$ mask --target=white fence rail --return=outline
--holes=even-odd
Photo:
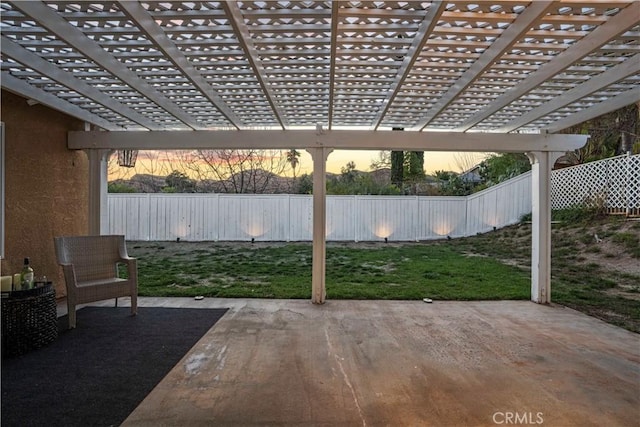
[[[165,194],[108,194],[109,233],[126,235],[127,240],[162,241],[179,239],[189,241],[267,241],[307,241],[312,239],[312,195]],[[334,241],[378,241],[382,240],[409,241],[468,236],[517,223],[523,214],[531,212],[531,174],[527,173],[506,182],[467,197],[351,196],[327,196],[327,239]],[[557,209],[584,202],[595,194],[607,194],[607,208],[622,211],[640,211],[640,156],[626,156],[552,172],[552,207]],[[607,162],[605,166],[597,164]]]

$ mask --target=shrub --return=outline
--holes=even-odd
[[[606,215],[602,209],[593,207],[588,207],[581,205],[573,205],[573,206],[563,209],[552,211],[552,220],[557,221],[575,223],[583,223],[595,220],[596,219],[602,218]]]
[[[109,183],[108,184],[108,193],[136,193],[136,189],[128,185],[121,182],[111,182]]]
[[[555,221],[574,223],[584,223],[601,218],[605,215],[600,209],[587,207],[580,205],[575,205],[568,208],[556,210],[552,210],[551,219]],[[532,213],[522,214],[520,218],[520,222],[528,222],[532,221]]]

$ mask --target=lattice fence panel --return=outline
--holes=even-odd
[[[640,216],[640,155],[630,156],[627,166],[628,170],[627,191],[626,195],[628,214],[638,216]]]
[[[553,171],[551,181],[551,193],[552,209],[562,209],[577,205],[582,205],[590,207],[602,207],[612,213],[626,213],[634,215],[640,214],[640,155],[633,156],[622,156],[576,166],[569,168]]]

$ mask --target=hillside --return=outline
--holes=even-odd
[[[567,306],[636,332],[640,332],[640,220],[613,216],[556,223],[552,227],[552,280],[551,297],[553,302]],[[472,256],[482,256],[491,257],[526,270],[530,270],[531,228],[529,224],[524,223],[481,235],[447,242]]]
[[[306,194],[311,191],[312,181],[308,175],[300,175],[295,178],[282,176],[260,169],[250,169],[230,176],[224,180],[203,179],[190,181],[189,190],[182,192],[213,193],[247,193],[266,194],[295,193]],[[167,185],[167,177],[163,176],[147,174],[136,174],[128,179],[117,179],[109,182],[111,192],[160,193]],[[375,188],[383,188],[390,185],[390,168],[382,168],[374,171],[354,171],[355,176],[359,177],[373,184],[373,193],[363,193],[366,194],[388,194],[375,192]],[[432,176],[426,175],[422,181],[411,185],[411,194],[420,195],[437,195],[439,180]],[[341,181],[341,174],[327,173],[327,182]],[[372,191],[372,186],[367,186],[368,191]]]
[[[273,194],[289,192],[294,183],[293,178],[285,177],[280,176],[267,171],[257,169],[255,170],[248,170],[235,174],[224,180],[214,180],[210,179],[196,180],[192,180],[194,192],[205,193],[262,193]],[[131,189],[135,192],[142,193],[154,193],[161,192],[163,188],[167,186],[166,176],[162,176],[145,174],[137,174],[128,179],[120,179],[111,181],[110,184],[114,184]]]

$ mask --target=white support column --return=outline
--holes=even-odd
[[[550,285],[551,275],[551,213],[550,186],[551,170],[556,160],[565,153],[559,152],[531,152],[527,153],[532,165],[532,225],[531,284],[531,300],[538,303],[551,303],[551,289]]]
[[[306,150],[311,154],[313,162],[313,239],[312,262],[312,303],[317,304],[324,304],[326,297],[326,285],[325,281],[326,265],[326,161],[328,156],[332,150],[327,148],[314,148]]]
[[[89,235],[99,235],[108,233],[108,215],[107,206],[108,184],[108,161],[110,150],[102,149],[87,149],[89,161]]]

